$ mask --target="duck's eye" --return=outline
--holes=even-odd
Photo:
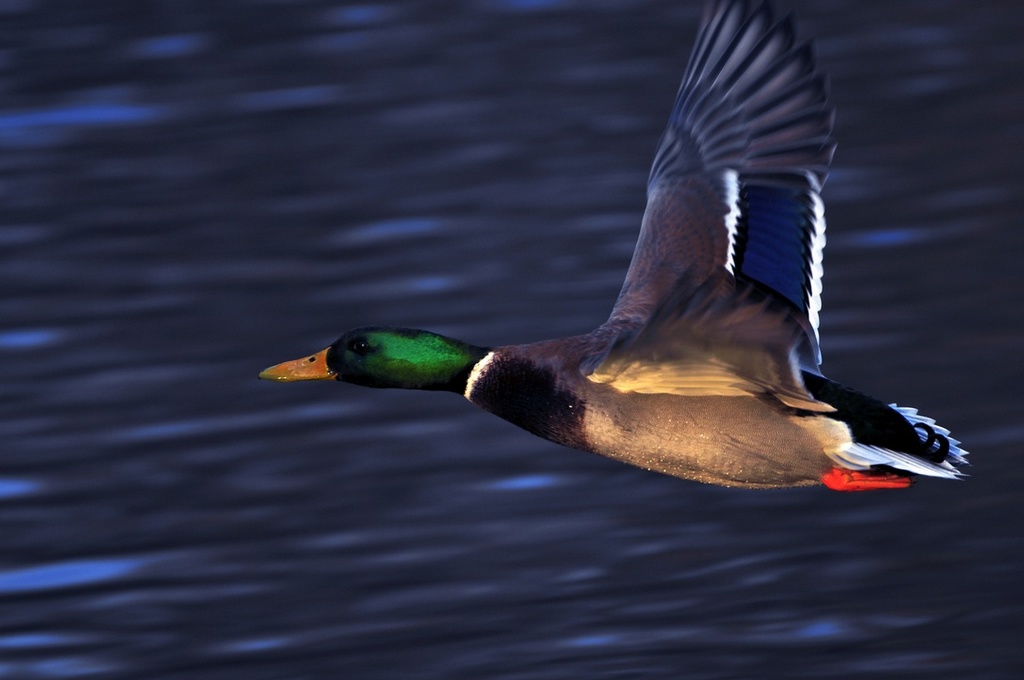
[[[360,355],[365,355],[369,353],[371,349],[370,345],[365,338],[356,338],[349,341],[348,345],[348,349],[353,352]]]

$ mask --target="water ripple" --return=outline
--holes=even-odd
[[[0,572],[0,594],[24,593],[59,589],[87,585],[114,580],[133,572],[149,560],[144,558],[135,557],[114,559],[87,559],[73,560],[17,569]]]
[[[61,340],[63,334],[60,330],[51,328],[26,328],[24,329],[14,329],[6,331],[0,331],[0,349],[9,350],[15,350],[34,349],[55,344]]]
[[[141,58],[156,59],[163,59],[189,56],[204,51],[210,42],[207,37],[199,33],[186,33],[155,36],[139,40],[128,48],[129,53]]]
[[[59,633],[16,633],[14,634],[0,636],[0,649],[34,649],[63,646],[74,644],[81,642],[80,637]]]
[[[153,122],[167,116],[167,109],[158,105],[98,103],[96,104],[76,104],[16,112],[0,112],[0,132],[7,133],[24,131],[35,128],[141,124]]]
[[[443,224],[439,219],[427,217],[409,217],[381,221],[362,225],[339,232],[329,239],[329,244],[334,246],[365,245],[386,241],[416,237],[431,233],[436,233],[442,228]]]
[[[557,475],[535,474],[512,477],[496,481],[487,485],[488,489],[503,491],[513,491],[530,490],[553,487],[562,484],[561,480]]]
[[[27,479],[5,478],[0,478],[0,499],[4,499],[29,495],[38,491],[42,485],[36,481]]]

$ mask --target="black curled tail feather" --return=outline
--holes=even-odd
[[[914,409],[888,404],[815,374],[802,372],[805,384],[814,397],[834,407],[836,411],[822,415],[841,421],[849,427],[853,440],[852,444],[838,456],[837,462],[854,469],[890,468],[899,472],[953,478],[962,476],[956,467],[967,464],[966,453],[959,446],[959,441],[951,437],[948,430],[936,424],[934,420],[921,415]]]
[[[969,453],[960,447],[960,441],[952,437],[949,430],[939,425],[932,419],[918,413],[916,409],[889,404],[889,406],[910,422],[914,428],[924,435],[922,442],[923,456],[936,463],[947,463],[955,466],[970,465],[966,457]]]

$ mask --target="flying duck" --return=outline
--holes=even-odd
[[[889,405],[822,376],[818,333],[825,223],[821,192],[835,148],[827,79],[817,68],[810,43],[797,41],[791,18],[776,20],[767,2],[716,0],[709,4],[665,130],[657,146],[647,188],[648,199],[632,261],[608,320],[588,334],[521,345],[482,347],[423,330],[370,326],[349,331],[321,352],[265,369],[259,377],[279,381],[330,379],[367,386],[458,392],[481,408],[550,441],[676,477],[732,487],[769,488],[817,485],[843,491],[906,488],[917,475],[957,479],[966,454],[947,430],[913,409]]]

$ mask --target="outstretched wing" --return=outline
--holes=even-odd
[[[669,394],[689,397],[770,395],[791,408],[828,413],[836,409],[815,399],[806,388],[802,379],[796,349],[800,327],[791,322],[792,309],[751,286],[745,286],[736,296],[734,282],[722,272],[696,286],[680,286],[673,297],[660,306],[653,316],[638,332],[621,337],[598,367],[587,377],[594,382],[607,383],[622,392]]]
[[[653,321],[665,305],[693,309],[684,302],[705,282],[722,274],[731,285],[718,292],[738,305],[750,287],[790,310],[783,321],[798,329],[793,342],[803,367],[815,371],[820,360],[817,338],[825,222],[819,195],[835,146],[831,136],[834,114],[828,101],[826,76],[817,71],[810,43],[797,43],[790,17],[776,22],[767,3],[744,0],[717,0],[710,4],[664,133],[657,148],[648,186],[648,203],[632,262],[608,323],[635,329]]]

